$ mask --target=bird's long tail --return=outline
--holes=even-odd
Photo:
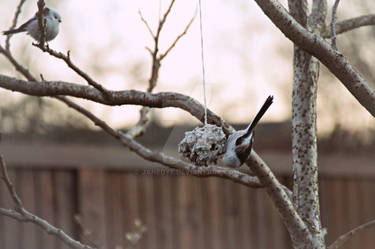
[[[13,29],[5,31],[3,31],[3,34],[5,35],[16,34],[14,33],[24,32],[27,30],[25,29],[17,28],[19,29]]]
[[[268,97],[261,108],[258,112],[257,114],[250,125],[249,126],[245,135],[243,136],[245,137],[249,135],[253,130],[262,117],[268,109],[273,102],[273,97],[272,95]]]

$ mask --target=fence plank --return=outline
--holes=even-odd
[[[154,198],[156,198],[154,195],[152,186],[154,181],[153,176],[149,175],[140,175],[137,180],[139,191],[140,197],[139,195],[140,206],[139,204],[140,210],[140,217],[143,222],[147,228],[147,232],[144,236],[140,242],[140,248],[148,248],[152,249],[157,247],[157,238],[155,230],[156,226],[156,218],[154,212],[155,207],[155,203]]]
[[[125,238],[124,224],[123,213],[123,203],[121,191],[121,178],[122,180],[121,172],[112,171],[106,175],[106,209],[106,214],[107,224],[106,228],[107,232],[107,248],[124,248]]]
[[[77,235],[77,225],[74,219],[74,215],[78,212],[76,204],[77,200],[77,195],[76,191],[77,187],[76,176],[74,171],[63,170],[53,171],[54,186],[56,194],[56,222],[58,227],[64,230],[64,232],[71,236],[75,239],[80,239]],[[63,249],[69,248],[62,242],[58,240],[58,247],[56,248]]]
[[[225,239],[223,229],[223,211],[221,199],[222,191],[222,186],[220,183],[220,179],[214,177],[210,177],[206,179],[207,189],[206,195],[205,201],[206,199],[205,207],[206,209],[204,213],[207,218],[207,229],[208,233],[205,237],[208,239],[207,248],[224,249],[222,241]]]
[[[4,227],[3,236],[3,246],[0,248],[13,249],[18,249],[20,246],[20,238],[21,226],[19,222],[13,219],[8,217],[4,217],[3,222],[3,229]],[[5,185],[5,184],[1,186],[2,194],[2,207],[9,208],[13,209],[15,206]],[[9,169],[8,172],[10,178],[13,183],[16,184],[17,182],[17,170]],[[18,187],[16,190],[18,191]]]
[[[82,224],[83,231],[81,231],[81,240],[89,244],[93,244],[101,248],[106,249],[107,242],[106,231],[106,219],[105,210],[107,203],[105,203],[105,172],[102,170],[87,170],[83,169],[79,170],[78,189],[79,196],[78,205],[78,209]]]
[[[138,218],[144,224],[145,220],[141,220],[139,207],[139,203],[140,203],[138,199],[139,195],[139,190],[137,185],[138,177],[134,174],[126,173],[121,175],[121,189],[122,189],[121,193],[123,202],[124,212],[123,218],[124,220],[124,231],[125,235],[135,231],[135,227],[134,223]],[[125,248],[130,247],[130,243],[127,239],[125,242]],[[142,236],[140,244],[144,239]],[[137,248],[141,248],[139,245]]]
[[[159,198],[157,198],[155,207],[156,213],[159,218],[157,223],[157,227],[156,227],[160,244],[159,242],[158,248],[173,249],[175,248],[173,242],[174,237],[173,214],[176,208],[172,205],[172,196],[173,192],[172,189],[175,188],[170,178],[174,176],[156,176],[154,183],[154,189],[157,190],[155,194],[159,193]]]
[[[56,217],[54,212],[55,208],[54,191],[54,187],[52,181],[52,174],[50,170],[38,170],[34,176],[36,197],[36,214],[47,221],[53,225],[56,225],[55,219]],[[41,249],[55,248],[57,244],[57,241],[55,237],[51,236],[44,231],[39,238],[39,244]]]
[[[28,211],[32,213],[36,213],[36,198],[34,176],[36,173],[35,171],[27,169],[17,169],[17,182],[18,192],[24,206]],[[22,223],[22,233],[20,234],[21,248],[37,248],[38,244],[37,237],[41,237],[43,232],[41,229],[34,224],[30,223]]]

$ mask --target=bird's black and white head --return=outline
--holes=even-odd
[[[226,166],[236,168],[240,167],[248,158],[251,152],[254,139],[254,129],[257,124],[262,117],[273,102],[273,96],[269,96],[253,120],[246,129],[237,131],[233,133],[228,137],[226,145],[226,150],[224,154],[221,159],[221,163]]]

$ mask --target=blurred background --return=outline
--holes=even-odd
[[[138,158],[123,148],[81,116],[55,100],[31,97],[0,89],[0,129],[4,137],[0,146],[27,207],[86,243],[98,244],[106,248],[127,248],[132,245],[126,234],[139,229],[134,223],[138,218],[147,229],[136,248],[247,248],[290,248],[290,243],[287,234],[274,210],[262,190],[252,190],[222,179],[210,178],[206,180],[181,175],[172,171],[146,171],[157,166]],[[268,95],[275,95],[275,102],[257,131],[255,147],[285,184],[291,184],[291,110],[293,45],[268,19],[253,1],[202,0],[206,67],[208,107],[238,128],[249,122]],[[325,67],[321,66],[318,94],[318,133],[323,225],[328,227],[327,241],[331,241],[354,226],[374,218],[374,171],[375,120]],[[155,32],[159,18],[166,10],[171,1],[165,0],[56,1],[50,0],[45,4],[58,10],[62,17],[59,36],[49,44],[53,49],[64,52],[70,49],[73,62],[107,88],[115,90],[146,90],[151,72],[151,58],[145,47],[153,48],[153,41],[139,15],[139,10]],[[153,92],[170,91],[192,96],[203,104],[200,47],[199,21],[198,15],[187,33],[163,61],[157,86]],[[176,147],[184,132],[201,123],[183,111],[174,108],[152,109],[153,124],[140,141],[150,147],[178,157]],[[11,49],[14,56],[36,76],[42,74],[46,80],[58,80],[82,84],[87,84],[62,62],[43,53],[31,44],[31,37],[16,34],[12,39]],[[375,62],[371,51],[375,49],[375,27],[363,27],[338,36],[338,48],[375,88],[375,75],[372,69]],[[22,225],[0,216],[0,245],[5,248],[65,248],[58,242],[45,236],[31,225]],[[197,1],[177,0],[161,34],[160,47],[164,52],[197,12]],[[82,100],[75,100],[118,129],[127,129],[136,123],[139,117],[140,106],[110,107]],[[339,2],[338,21],[375,12],[375,3],[363,0]],[[0,30],[7,30],[11,23],[18,1],[2,0],[0,11]],[[369,249],[375,242],[370,230],[361,237],[356,237],[347,248],[360,245]],[[36,1],[25,2],[18,24],[28,20],[37,10]],[[0,73],[22,78],[4,57],[0,55]],[[12,205],[6,192],[0,190],[0,206]],[[330,18],[331,7],[334,1],[328,1]],[[0,42],[4,45],[5,37],[0,35]]]

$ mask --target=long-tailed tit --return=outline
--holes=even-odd
[[[49,41],[54,39],[57,35],[59,31],[59,25],[61,22],[61,17],[57,11],[51,8],[44,8],[43,13],[45,19],[46,27],[46,38],[45,36],[46,41]],[[37,14],[35,14],[34,17],[29,20],[23,24],[19,27],[15,29],[8,30],[3,32],[4,35],[8,35],[23,32],[25,32],[33,38],[39,42],[41,38],[41,34],[39,26]]]
[[[228,137],[226,145],[226,149],[225,153],[221,159],[222,164],[230,167],[237,168],[241,166],[247,159],[251,151],[254,138],[254,129],[257,124],[262,117],[273,102],[273,96],[269,96],[253,120],[246,129],[237,131],[233,133]]]

